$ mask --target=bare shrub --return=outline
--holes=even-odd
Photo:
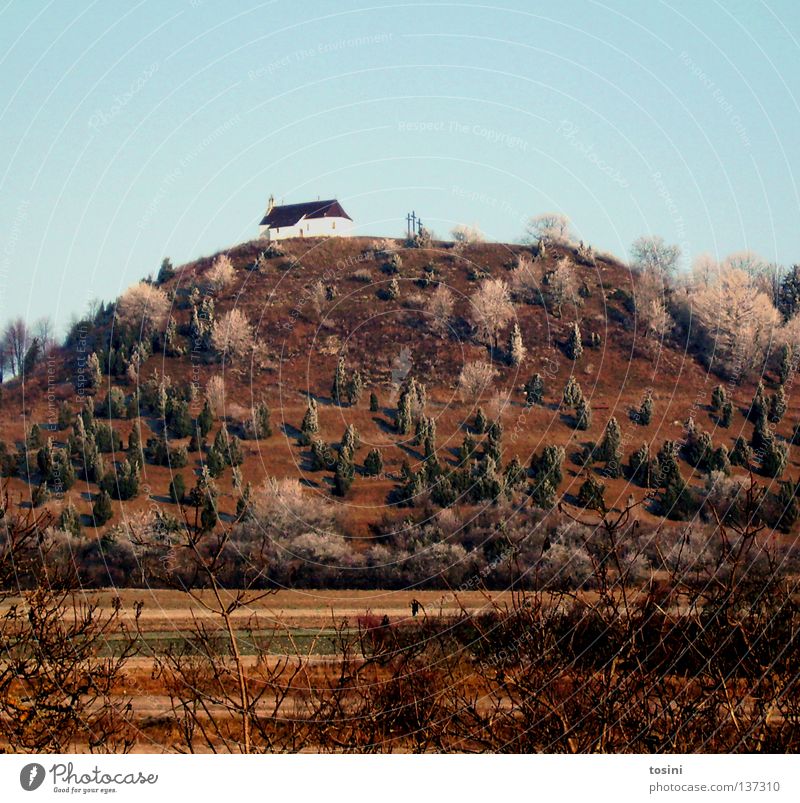
[[[225,411],[225,385],[223,377],[219,375],[213,375],[207,383],[205,396],[209,404],[212,414],[216,417],[222,416]]]
[[[477,400],[493,382],[497,374],[497,370],[489,363],[485,361],[476,361],[465,364],[460,373],[458,381],[458,390],[463,401]]]
[[[473,244],[485,241],[485,237],[477,225],[458,224],[451,229],[451,237],[454,242],[462,244]]]

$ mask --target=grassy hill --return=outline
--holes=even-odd
[[[590,475],[604,485],[607,508],[621,507],[631,494],[645,502],[636,513],[645,524],[685,518],[665,508],[662,489],[641,487],[624,468],[616,478],[601,461],[582,466],[581,451],[601,440],[609,418],[620,422],[623,462],[646,441],[654,458],[664,441],[685,441],[687,418],[730,451],[739,434],[750,440],[753,426],[745,417],[755,390],[752,383],[726,387],[735,406],[731,427],[722,429],[709,407],[712,389],[720,383],[676,337],[658,340],[642,333],[635,309],[638,276],[612,258],[589,256],[569,246],[551,246],[544,257],[521,245],[432,243],[426,248],[408,248],[401,242],[353,238],[289,240],[266,250],[264,241],[253,241],[228,250],[234,274],[222,289],[208,280],[218,254],[164,272],[156,284],[168,297],[174,333],[165,339],[166,317],[152,333],[114,320],[113,305],[103,306],[94,318],[77,324],[64,347],[55,349],[24,378],[4,384],[0,419],[9,497],[22,508],[37,503],[57,517],[69,502],[81,518],[84,538],[95,537],[92,509],[100,488],[83,470],[80,454],[71,459],[78,479],[70,489],[41,500],[37,444],[30,445],[30,429],[37,424],[41,444],[51,437],[56,451],[68,450],[73,418],[92,397],[96,419],[112,426],[125,450],[136,424],[143,446],[164,431],[164,422],[144,400],[162,380],[187,402],[190,418],[200,416],[211,378],[220,377],[225,394],[203,449],[188,452],[188,464],[180,469],[143,459],[138,493],[132,499],[112,501],[113,516],[95,529],[98,535],[135,516],[158,510],[179,518],[179,507],[170,499],[169,482],[180,473],[191,490],[224,421],[229,434],[241,436],[255,406],[265,401],[271,412],[272,435],[241,440],[240,488],[230,467],[216,477],[218,513],[223,522],[234,520],[245,483],[256,493],[267,477],[300,479],[309,498],[330,503],[342,535],[367,541],[395,521],[427,518],[440,509],[425,487],[410,501],[400,492],[411,474],[426,470],[423,445],[397,431],[396,414],[400,391],[412,377],[426,387],[425,415],[436,422],[435,454],[441,472],[457,471],[464,437],[471,434],[480,447],[487,437],[473,431],[478,410],[502,424],[500,474],[516,456],[527,473],[514,492],[502,493],[500,503],[464,492],[451,507],[462,522],[494,503],[535,508],[528,495],[537,478],[526,471],[545,446],[563,446],[565,458],[557,497],[577,506],[581,487]],[[354,455],[355,478],[345,496],[336,495],[334,470],[312,470],[312,453],[299,432],[310,397],[317,401],[320,440],[334,447],[349,424],[356,427],[362,444]],[[216,321],[235,308],[245,315],[254,330],[256,347],[243,359],[230,359],[201,346],[192,335],[192,314],[210,299]],[[496,348],[490,348],[473,325],[474,296],[486,278],[501,279],[510,287],[514,317],[503,325]],[[552,301],[547,279],[562,257],[572,259],[576,293],[559,311]],[[348,376],[357,369],[363,378],[363,395],[354,406],[331,399],[332,382],[341,356]],[[562,392],[571,376],[578,382],[592,409],[592,422],[586,431],[575,429],[575,411],[562,405]],[[465,396],[458,379],[466,364],[489,361],[497,373],[482,393]],[[682,455],[677,463],[693,497],[690,516],[702,510],[709,471],[690,465]],[[455,302],[444,334],[434,327],[428,302],[439,285],[447,286]],[[527,352],[519,365],[511,365],[505,345],[516,320]],[[84,389],[86,358],[94,352],[104,372],[99,386]],[[527,405],[523,387],[537,372],[544,380],[543,403]],[[789,441],[798,410],[790,398],[788,411],[775,429],[778,439]],[[373,449],[379,450],[384,468],[377,477],[363,475],[364,458]],[[653,394],[653,419],[644,426],[634,415],[647,391]],[[576,322],[584,345],[580,358],[571,360],[567,343]],[[106,470],[114,473],[126,455],[117,448],[103,456]],[[142,341],[147,343],[136,379],[127,364]],[[191,445],[189,435],[167,432],[168,448]],[[792,445],[783,479],[797,475],[798,452]],[[779,480],[764,476],[763,483],[778,499]],[[127,410],[111,411],[108,401],[111,391]],[[733,476],[746,477],[748,469],[734,466]],[[370,410],[370,394],[377,396],[377,410]]]

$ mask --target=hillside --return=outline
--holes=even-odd
[[[554,244],[544,256],[521,245],[432,243],[427,249],[365,238],[291,239],[266,252],[263,240],[243,244],[226,252],[234,271],[222,288],[209,279],[218,254],[164,272],[157,284],[169,300],[173,331],[165,337],[166,317],[153,332],[114,321],[111,305],[102,307],[93,320],[77,324],[65,346],[56,349],[22,381],[5,383],[0,411],[0,435],[10,498],[23,508],[37,503],[58,517],[69,502],[80,517],[83,538],[94,537],[93,505],[100,491],[72,445],[76,482],[67,491],[36,498],[44,476],[37,451],[49,436],[56,452],[69,452],[72,417],[92,397],[97,421],[108,423],[121,438],[103,455],[105,470],[118,472],[137,420],[143,447],[165,429],[146,400],[165,378],[171,395],[186,399],[191,420],[200,415],[211,378],[222,377],[225,395],[201,450],[189,451],[186,467],[157,466],[148,452],[141,462],[140,488],[133,498],[113,501],[113,516],[96,528],[99,535],[134,517],[157,509],[179,519],[179,507],[170,499],[169,482],[180,473],[189,492],[223,423],[242,451],[240,489],[229,466],[218,472],[216,506],[222,521],[233,521],[246,483],[256,495],[266,478],[300,479],[307,495],[328,502],[343,536],[368,540],[397,520],[426,518],[444,505],[431,500],[430,487],[412,477],[427,470],[424,443],[396,430],[399,395],[412,378],[425,386],[425,416],[435,422],[434,447],[438,473],[456,472],[463,440],[471,432],[479,447],[490,437],[473,431],[477,411],[502,424],[497,475],[517,456],[526,474],[499,496],[524,508],[537,506],[528,496],[536,477],[528,468],[545,446],[564,447],[563,475],[555,496],[577,506],[580,486],[591,476],[604,484],[606,507],[621,507],[630,495],[644,502],[636,514],[647,524],[690,518],[702,510],[709,466],[692,467],[683,451],[677,463],[694,499],[684,515],[666,508],[663,488],[647,488],[627,469],[630,454],[647,442],[653,459],[665,441],[686,442],[688,418],[730,452],[738,435],[751,439],[752,424],[746,420],[754,385],[726,386],[735,408],[730,428],[722,428],[708,405],[719,381],[675,339],[645,337],[634,311],[638,277],[616,261]],[[245,315],[254,329],[257,346],[242,359],[224,359],[193,337],[192,317],[211,298],[216,321],[235,308]],[[335,449],[348,425],[355,425],[362,444],[354,453],[354,480],[343,496],[336,493],[334,467],[313,471],[311,449],[299,436],[309,397],[317,401],[320,440]],[[493,349],[473,326],[475,293],[487,278],[502,279],[511,289],[514,317],[503,322]],[[612,416],[620,423],[623,470],[609,472],[603,461],[582,467],[579,455],[589,443],[599,443]],[[345,357],[345,376],[360,371],[364,389],[357,404],[335,404],[330,391],[340,357]],[[563,257],[572,259],[576,291],[559,312],[547,279]],[[465,395],[458,378],[466,364],[490,360],[497,374],[480,394]],[[562,405],[562,392],[573,376],[592,408],[587,430],[575,429],[575,411]],[[450,506],[464,522],[492,503],[491,494],[479,499],[464,484]],[[443,332],[436,328],[429,301],[439,285],[448,287],[454,303]],[[264,401],[271,411],[271,436],[245,438],[255,407]],[[104,373],[100,386],[83,388],[86,357],[96,352]],[[519,325],[526,356],[513,366],[506,347],[515,320]],[[543,402],[527,405],[523,387],[537,372],[544,380]],[[798,411],[790,398],[788,410],[774,431],[788,443]],[[652,392],[653,416],[646,426],[634,416],[647,390]],[[364,476],[364,459],[377,448],[383,464],[378,476]],[[190,447],[189,428],[179,435],[173,426],[167,433],[168,448]],[[148,342],[137,380],[128,364],[141,341]],[[568,342],[576,321],[584,350],[571,360]],[[798,451],[792,445],[783,478],[797,475]],[[777,494],[781,487],[774,477],[758,480]],[[41,430],[39,445],[29,443],[33,424]],[[123,409],[108,407],[112,388]],[[733,467],[734,476],[747,477],[747,468]],[[478,477],[480,460],[466,462]],[[378,410],[369,409],[374,392]]]

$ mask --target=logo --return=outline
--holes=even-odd
[[[23,767],[20,773],[20,783],[23,789],[27,791],[34,791],[43,783],[45,775],[45,769],[41,764],[35,763],[29,763]]]

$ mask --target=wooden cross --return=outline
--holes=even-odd
[[[410,212],[412,213],[407,214],[407,235],[409,239],[414,235],[416,227],[417,218],[414,211]]]

